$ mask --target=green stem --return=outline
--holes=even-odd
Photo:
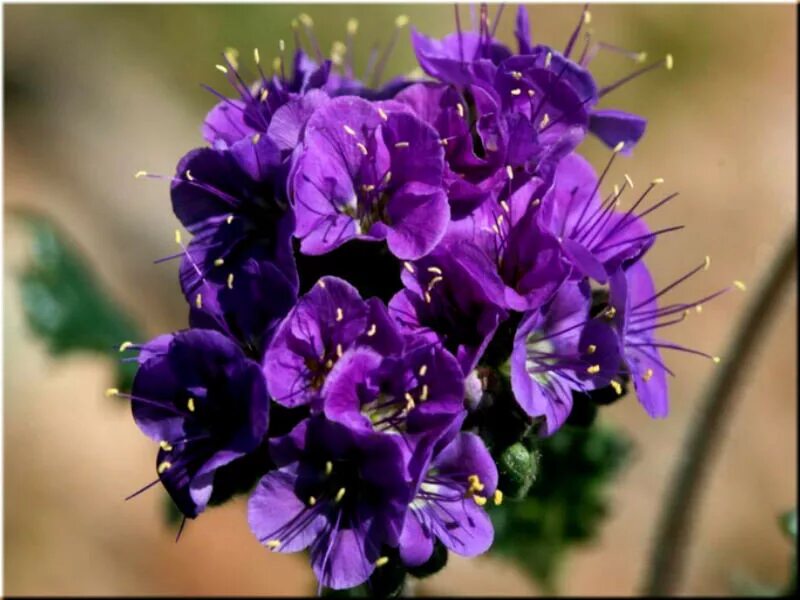
[[[784,242],[761,287],[741,321],[737,325],[731,353],[707,389],[698,406],[698,412],[692,420],[685,444],[666,495],[653,543],[642,590],[645,595],[654,596],[674,595],[682,580],[693,516],[702,490],[702,485],[711,457],[723,431],[726,419],[730,416],[736,389],[742,375],[747,372],[747,363],[754,355],[781,298],[781,293],[794,272],[797,250],[796,230],[792,232]]]

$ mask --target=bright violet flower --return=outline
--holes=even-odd
[[[496,273],[492,264],[480,248],[467,241],[438,246],[431,254],[413,263],[406,263],[402,276],[405,287],[392,298],[388,310],[400,326],[408,332],[432,342],[439,340],[457,359],[465,376],[475,367],[499,324],[508,315],[502,307],[503,285]]]
[[[522,409],[531,417],[544,417],[544,434],[550,435],[560,428],[566,420],[572,408],[572,391],[584,392],[605,385],[618,370],[620,361],[619,342],[616,335],[606,324],[589,320],[590,295],[587,283],[568,282],[563,285],[548,306],[525,314],[516,332],[511,360],[511,383],[515,398]]]
[[[191,151],[179,163],[171,188],[173,210],[182,223],[194,237],[184,250],[180,273],[182,289],[189,303],[201,310],[204,304],[227,313],[236,313],[232,319],[247,329],[247,323],[265,322],[277,315],[272,301],[262,305],[245,296],[227,294],[226,289],[234,288],[239,280],[252,279],[254,272],[260,272],[277,280],[281,274],[284,280],[276,284],[280,289],[291,288],[292,293],[296,292],[298,279],[291,244],[294,219],[286,201],[278,172],[279,156],[276,146],[265,137],[243,140],[224,150],[205,148]],[[257,337],[263,332],[243,331],[245,338]]]
[[[192,519],[203,511],[211,495],[216,470],[257,449],[267,431],[269,406],[264,379],[258,364],[248,359],[235,343],[216,331],[193,329],[157,338],[143,346],[140,355],[141,364],[134,380],[130,397],[134,420],[143,433],[160,444],[156,462],[159,479],[183,514]]]
[[[661,340],[654,335],[655,330],[682,321],[690,310],[730,290],[725,288],[694,302],[671,304],[659,307],[656,300],[696,273],[708,268],[709,261],[708,257],[705,262],[661,290],[656,291],[652,278],[644,262],[639,261],[623,272],[619,270],[610,277],[610,292],[608,308],[603,312],[603,317],[615,328],[619,335],[628,372],[633,380],[638,400],[652,418],[665,418],[669,412],[667,374],[675,375],[663,362],[660,349],[672,349],[702,356],[718,362],[719,358],[694,349]],[[734,282],[735,287],[742,287],[741,282]]]
[[[599,180],[590,164],[578,154],[571,154],[563,159],[556,168],[553,185],[545,195],[540,213],[540,221],[547,230],[559,238],[564,252],[574,267],[573,276],[578,278],[587,276],[601,283],[606,283],[609,274],[640,259],[652,245],[658,235],[681,229],[682,225],[651,232],[642,218],[678,195],[673,193],[637,215],[635,211],[657,184],[658,180],[651,182],[644,192],[630,208],[624,212],[616,210],[623,192],[633,184],[627,176],[622,186],[615,186],[614,192],[602,201],[599,194],[600,186],[613,161],[615,151]]]
[[[326,417],[355,429],[361,428],[390,433],[419,433],[441,426],[443,420],[450,421],[464,411],[464,377],[456,359],[438,344],[408,336],[404,351],[384,356],[367,347],[355,348],[347,352],[331,371],[322,390],[324,412]]]
[[[399,541],[400,556],[405,565],[412,566],[421,565],[430,558],[437,537],[449,550],[463,556],[475,556],[488,550],[494,540],[492,523],[483,507],[491,497],[497,505],[502,501],[502,493],[497,490],[498,473],[494,461],[480,438],[472,433],[458,431],[462,422],[460,418],[434,444],[421,447],[425,456],[420,465],[419,483],[409,509]]]
[[[390,252],[402,259],[415,259],[428,253],[442,237],[451,216],[443,184],[443,150],[434,130],[407,112],[398,112],[355,97],[341,97],[331,101],[314,113],[307,123],[302,148],[295,163],[291,180],[297,223],[295,235],[302,240],[301,251],[308,254],[323,254],[355,238],[378,241],[386,239]]]
[[[375,569],[387,560],[381,554],[383,547],[397,545],[414,486],[408,471],[410,451],[401,437],[360,429],[351,429],[317,415],[302,422],[286,436],[271,441],[272,456],[279,469],[264,476],[251,496],[248,507],[248,519],[251,529],[262,544],[276,552],[295,552],[309,548],[312,566],[321,586],[337,589],[354,587],[366,581]]]
[[[270,394],[282,406],[291,407],[308,404],[317,398],[329,373],[340,358],[355,344],[364,345],[386,352],[402,347],[402,341],[383,304],[377,299],[363,300],[356,289],[345,281],[335,277],[323,277],[298,302],[281,324],[265,354],[263,366]]]

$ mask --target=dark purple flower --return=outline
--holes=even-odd
[[[279,173],[279,155],[276,146],[264,136],[245,139],[224,150],[205,148],[191,151],[180,161],[171,189],[173,211],[194,237],[183,253],[180,275],[182,288],[189,302],[199,311],[207,312],[218,322],[226,322],[241,330],[232,332],[246,344],[263,337],[264,332],[250,329],[282,316],[297,288],[298,279],[291,244],[294,219],[286,201]],[[247,294],[228,293],[241,282],[251,289],[261,288],[261,297],[274,292],[275,297],[258,304]],[[262,276],[272,280],[269,284],[252,280]]]
[[[438,246],[431,254],[413,263],[406,263],[402,278],[406,288],[397,293],[389,303],[389,312],[404,329],[431,342],[441,339],[444,345],[457,359],[465,376],[475,367],[500,322],[507,317],[503,307],[503,285],[486,255],[469,240]]]
[[[450,213],[443,185],[443,151],[435,131],[409,113],[389,110],[355,97],[342,97],[333,100],[315,112],[306,125],[303,147],[295,163],[291,181],[297,224],[295,235],[302,239],[301,250],[309,255],[326,253],[351,239],[386,240],[392,253],[403,259],[417,258],[429,252],[441,238],[449,221]]]
[[[270,394],[280,404],[290,407],[308,404],[317,398],[329,372],[348,349],[356,343],[387,351],[401,346],[402,342],[382,303],[378,299],[363,300],[356,289],[345,281],[335,277],[323,277],[301,298],[279,327],[265,354],[263,366]]]
[[[399,541],[400,558],[407,566],[417,566],[430,559],[434,542],[437,538],[450,550],[463,556],[475,556],[488,550],[493,540],[493,527],[484,507],[490,497],[498,505],[502,500],[502,494],[497,488],[498,473],[495,464],[481,439],[473,433],[459,432],[461,422],[460,418],[433,444],[421,449],[426,455],[420,466],[419,482],[409,509]]]
[[[259,446],[267,430],[269,404],[264,379],[258,364],[246,358],[237,345],[217,331],[193,329],[157,338],[150,344],[143,345],[140,355],[141,363],[134,380],[130,397],[134,419],[141,430],[160,445],[156,463],[159,478],[180,510],[186,517],[193,518],[203,511],[211,495],[216,470],[253,451]]]
[[[336,365],[329,375],[322,391],[324,414],[331,420],[340,422],[352,428],[371,429],[387,433],[416,434],[441,426],[442,422],[450,420],[464,412],[464,377],[456,359],[438,344],[409,336],[402,351],[383,356],[370,348],[362,347],[349,350]]]
[[[276,552],[296,552],[309,547],[312,566],[321,586],[337,589],[351,588],[362,583],[387,559],[381,556],[383,546],[397,546],[413,487],[408,468],[410,452],[400,437],[359,429],[351,429],[318,415],[302,422],[287,436],[271,441],[272,458],[280,468],[264,476],[251,496],[248,507],[248,520],[252,531],[265,546]]]
[[[545,417],[544,433],[549,436],[561,427],[572,410],[572,390],[583,392],[606,384],[619,368],[619,342],[614,332],[604,323],[588,320],[590,303],[588,283],[569,282],[564,284],[548,305],[525,314],[516,332],[511,360],[511,383],[515,398],[522,409],[531,417]]]
[[[680,322],[687,316],[690,310],[730,290],[725,288],[691,303],[675,303],[659,307],[657,300],[680,283],[709,266],[709,259],[661,290],[656,291],[652,278],[644,262],[639,261],[624,271],[620,269],[609,278],[609,306],[601,314],[619,333],[626,369],[633,380],[638,400],[652,418],[665,418],[669,410],[666,374],[675,375],[664,363],[659,350],[663,348],[681,351],[702,356],[718,362],[720,358],[673,343],[663,341],[655,336],[655,330]],[[733,282],[736,287],[742,287],[741,282]]]
[[[616,210],[624,191],[633,185],[627,175],[622,187],[615,186],[614,192],[602,201],[599,192],[600,186],[613,161],[616,151],[612,157],[599,180],[591,165],[579,155],[574,153],[563,159],[556,169],[552,186],[544,197],[540,214],[540,223],[553,235],[559,237],[564,252],[574,267],[573,277],[590,277],[601,283],[606,283],[608,275],[620,267],[624,268],[642,257],[652,245],[658,235],[680,229],[681,225],[651,232],[642,218],[678,195],[672,194],[637,215],[635,211],[659,181],[652,182],[632,206],[624,212]]]

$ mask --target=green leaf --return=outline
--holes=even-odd
[[[117,388],[129,389],[136,364],[118,362],[117,348],[122,341],[139,338],[138,329],[130,318],[124,314],[102,288],[85,259],[50,222],[40,217],[26,217],[32,236],[32,259],[20,275],[20,286],[26,319],[32,330],[46,342],[50,352],[57,356],[79,351],[99,353],[111,357],[117,362]]]
[[[495,528],[495,540],[493,551],[512,558],[522,565],[543,587],[546,593],[554,593],[560,566],[567,551],[575,544],[586,542],[594,537],[608,512],[607,487],[626,462],[630,452],[631,442],[618,432],[596,425],[588,428],[566,425],[550,438],[525,440],[539,455],[537,472],[527,496],[518,501],[507,501],[490,512]]]

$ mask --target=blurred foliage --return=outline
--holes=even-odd
[[[490,511],[495,528],[495,542],[491,551],[513,558],[550,593],[555,589],[560,565],[567,550],[574,544],[588,541],[595,536],[602,521],[608,512],[609,499],[607,495],[608,484],[626,463],[631,451],[631,442],[620,433],[596,424],[590,427],[566,425],[551,437],[538,439],[533,437],[526,438],[525,442],[530,453],[539,458],[530,462],[536,465],[537,474],[525,498],[518,501],[507,501]]]
[[[778,519],[780,528],[793,545],[793,553],[789,568],[789,577],[787,583],[779,585],[761,582],[746,574],[740,573],[734,573],[731,585],[735,594],[739,596],[760,597],[773,597],[792,596],[797,593],[797,512],[796,508],[785,513]]]
[[[103,289],[86,261],[75,248],[49,221],[41,217],[26,216],[32,235],[31,261],[20,274],[20,287],[25,315],[30,328],[45,341],[51,353],[58,356],[76,352],[90,352],[102,354],[114,359],[116,364],[116,387],[125,390],[129,389],[135,369],[135,363],[123,363],[118,360],[117,350],[122,341],[140,338],[138,328],[129,316],[125,315]]]

